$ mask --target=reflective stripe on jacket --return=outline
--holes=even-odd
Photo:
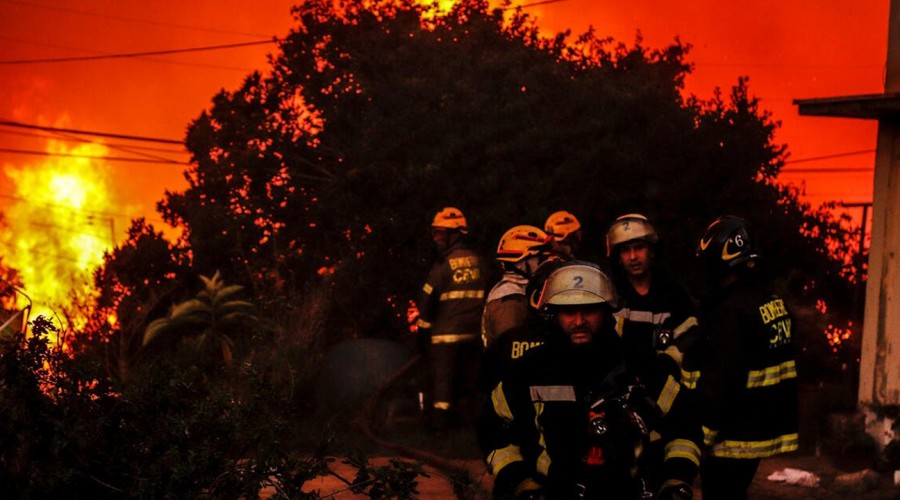
[[[418,303],[420,314],[418,324],[421,328],[429,330],[432,343],[446,343],[466,341],[473,341],[479,337],[481,317],[485,297],[486,279],[482,258],[459,242],[446,251],[441,259],[433,266],[423,287],[421,297]]]
[[[794,355],[792,318],[782,298],[768,293],[754,280],[727,288],[705,311],[701,321],[706,351],[700,377],[697,381],[697,390],[702,400],[705,440],[714,456],[731,458],[762,458],[796,450],[798,446],[798,393],[797,370]]]
[[[485,347],[489,347],[492,343],[506,331],[524,325],[528,317],[529,312],[526,291],[527,279],[515,273],[507,272],[500,281],[493,287],[488,295],[481,322],[482,341]]]
[[[632,497],[635,471],[633,454],[613,454],[610,450],[625,450],[617,443],[602,451],[590,433],[592,414],[591,405],[612,390],[623,390],[636,380],[624,368],[619,338],[611,331],[602,333],[588,346],[573,347],[565,340],[555,340],[527,351],[494,388],[478,426],[479,441],[486,464],[495,477],[495,496],[507,495],[526,480],[532,480],[544,486],[548,498],[573,498],[578,485],[586,486],[591,499],[601,493],[612,498]],[[680,385],[671,377],[663,381],[652,381],[645,392],[653,400],[642,399],[655,412],[669,412],[665,428],[654,427],[661,421],[644,415],[652,429],[661,431],[666,444],[666,471],[675,478],[691,482],[699,464],[701,436],[699,426],[688,425],[688,408],[678,396]],[[618,440],[626,433],[610,430],[611,438]]]
[[[697,328],[698,322],[692,301],[685,291],[658,271],[653,274],[651,286],[647,294],[641,296],[626,279],[620,279],[616,284],[620,294],[621,309],[615,313],[616,320],[616,329],[623,341],[629,361],[640,374],[657,363],[655,358],[660,355],[666,356],[672,359],[677,367],[672,370],[672,375],[680,379],[684,376],[689,379],[698,376],[690,372],[696,369],[690,362],[686,368],[683,364],[683,359],[696,341],[698,335]],[[669,344],[661,343],[660,334],[663,330],[669,332]]]

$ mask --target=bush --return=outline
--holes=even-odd
[[[66,497],[215,498],[257,497],[262,487],[273,486],[276,497],[303,498],[312,495],[301,490],[306,481],[328,472],[324,453],[310,455],[292,448],[289,437],[304,424],[286,409],[286,397],[248,363],[215,372],[214,376],[194,366],[161,361],[145,367],[124,386],[114,387],[108,383],[101,364],[91,360],[91,356],[70,356],[49,341],[58,332],[49,321],[40,316],[33,322],[33,336],[18,336],[3,343],[0,358],[0,488],[9,497],[34,498]],[[359,489],[381,495],[404,497],[415,492],[417,469],[413,466],[393,464],[375,469],[361,468]]]

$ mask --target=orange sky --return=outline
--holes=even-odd
[[[716,85],[728,89],[740,75],[750,76],[750,89],[783,125],[776,139],[789,145],[793,160],[875,149],[876,124],[867,121],[798,116],[792,99],[882,92],[886,56],[888,0],[863,0],[855,2],[812,2],[796,0],[731,2],[698,0],[613,2],[602,0],[570,0],[528,8],[549,32],[570,28],[577,34],[589,25],[630,44],[640,29],[648,47],[660,47],[678,36],[695,47],[689,56],[696,70],[687,83],[689,92],[708,98]],[[234,89],[249,70],[266,68],[265,54],[274,48],[270,45],[211,52],[130,59],[21,65],[0,64],[0,119],[78,129],[182,140],[187,124],[205,108],[219,88]],[[150,51],[246,42],[284,35],[291,25],[288,0],[248,0],[124,2],[111,0],[0,0],[0,61]],[[110,163],[109,183],[118,202],[112,211],[117,229],[125,229],[128,218],[143,215],[158,222],[152,208],[166,189],[183,189],[182,167],[136,163]],[[815,204],[826,200],[871,201],[872,172],[808,173],[783,174],[783,180],[805,185],[807,199]],[[0,209],[11,200],[11,181],[2,174],[5,169],[31,169],[41,165],[45,158],[0,152]],[[0,149],[47,150],[45,140],[23,135],[35,132],[0,127]],[[872,168],[873,153],[789,165],[789,168]]]

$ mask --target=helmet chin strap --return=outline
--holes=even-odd
[[[520,261],[514,263],[510,263],[506,266],[508,270],[525,278],[529,278],[530,276],[527,265],[527,258]]]
[[[531,278],[536,270],[539,266],[539,260],[537,256],[531,255],[511,265],[510,270],[526,278]]]

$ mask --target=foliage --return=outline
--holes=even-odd
[[[190,127],[186,142],[194,157],[186,192],[170,193],[159,206],[168,222],[182,226],[200,272],[220,269],[260,296],[291,296],[308,283],[330,283],[333,305],[327,324],[335,339],[351,335],[397,336],[404,330],[403,315],[396,307],[414,297],[430,259],[429,218],[441,205],[459,205],[469,217],[473,242],[488,254],[504,229],[523,222],[539,225],[547,214],[563,207],[584,220],[588,259],[603,260],[602,236],[608,223],[622,213],[640,211],[658,223],[664,243],[663,263],[671,269],[690,270],[697,237],[712,219],[727,212],[746,217],[758,226],[763,252],[781,286],[803,308],[823,297],[833,306],[829,316],[850,310],[852,247],[847,230],[825,210],[814,211],[800,203],[796,193],[776,183],[788,150],[772,141],[778,124],[750,93],[747,78],[707,101],[682,96],[689,47],[679,41],[656,51],[644,47],[639,37],[632,47],[599,37],[592,31],[571,40],[564,34],[545,40],[525,13],[489,11],[486,2],[460,1],[446,16],[432,16],[413,2],[306,1],[295,10],[297,25],[272,61],[271,75],[252,74],[237,91],[222,91]],[[678,272],[676,278],[690,282],[690,273]]]
[[[126,387],[112,387],[100,364],[85,356],[70,357],[47,341],[57,330],[42,316],[32,324],[33,337],[3,341],[0,357],[0,485],[6,498],[128,497],[133,498],[257,498],[263,488],[271,488],[274,498],[318,498],[314,491],[302,491],[306,481],[329,472],[324,454],[298,455],[285,440],[297,426],[295,415],[284,411],[286,394],[270,384],[250,363],[222,374],[230,383],[218,383],[196,368],[162,362],[133,376]],[[415,468],[394,463],[391,467],[369,468],[367,483],[351,486],[407,497],[415,490]]]
[[[565,208],[583,219],[587,259],[602,260],[604,227],[620,213],[642,212],[656,222],[663,242],[660,258],[679,280],[688,281],[697,237],[714,217],[730,212],[755,222],[768,268],[814,327],[798,329],[808,364],[835,350],[820,333],[826,324],[847,325],[857,265],[845,222],[801,204],[796,193],[779,185],[776,178],[789,152],[772,140],[778,125],[751,94],[746,78],[707,101],[682,95],[689,47],[678,40],[660,49],[618,44],[591,31],[571,40],[565,33],[545,40],[523,11],[490,10],[483,0],[463,0],[442,16],[410,0],[310,0],[295,8],[296,25],[271,60],[271,72],[250,74],[239,89],[221,92],[188,129],[186,142],[193,159],[186,191],[169,193],[158,207],[166,221],[184,231],[174,245],[143,220],[133,221],[128,240],[109,254],[94,277],[99,296],[85,331],[67,339],[69,350],[51,349],[47,339],[58,332],[44,319],[34,321],[34,337],[9,339],[0,352],[0,490],[22,497],[108,496],[253,498],[267,484],[283,497],[302,498],[305,481],[326,471],[325,452],[301,459],[289,438],[306,424],[308,387],[326,345],[353,336],[396,337],[406,330],[405,312],[433,258],[428,228],[432,214],[444,205],[459,206],[468,216],[473,244],[488,255],[506,228],[523,223],[539,225],[550,212]],[[361,473],[350,489],[378,497],[414,495],[419,469],[399,462],[376,468],[356,460]],[[250,302],[233,298],[240,288]]]
[[[356,476],[351,484],[350,489],[353,493],[362,494],[374,499],[387,499],[391,498],[404,499],[416,498],[418,494],[417,485],[417,479],[419,475],[428,477],[427,473],[423,472],[421,465],[394,459],[388,459],[388,464],[372,467],[368,459],[359,457],[350,457],[343,462],[357,469]]]
[[[233,297],[244,288],[238,285],[226,286],[218,271],[211,279],[200,275],[205,287],[194,298],[173,306],[165,318],[154,319],[147,327],[144,334],[143,345],[174,337],[174,342],[189,340],[193,342],[199,355],[203,358],[209,359],[211,350],[219,350],[223,361],[227,364],[232,363],[235,338],[252,330],[254,324],[260,323],[260,319],[252,314],[253,304],[244,300],[238,300]]]
[[[94,342],[93,347],[101,352],[110,375],[120,380],[126,380],[132,367],[138,363],[143,341],[143,334],[150,318],[164,315],[168,305],[184,300],[191,291],[193,273],[188,272],[189,260],[189,249],[169,243],[161,232],[156,231],[142,219],[134,220],[129,230],[127,240],[106,256],[104,265],[95,272],[94,281],[99,294],[93,307],[84,309],[90,313],[89,320],[79,340],[85,343]]]

